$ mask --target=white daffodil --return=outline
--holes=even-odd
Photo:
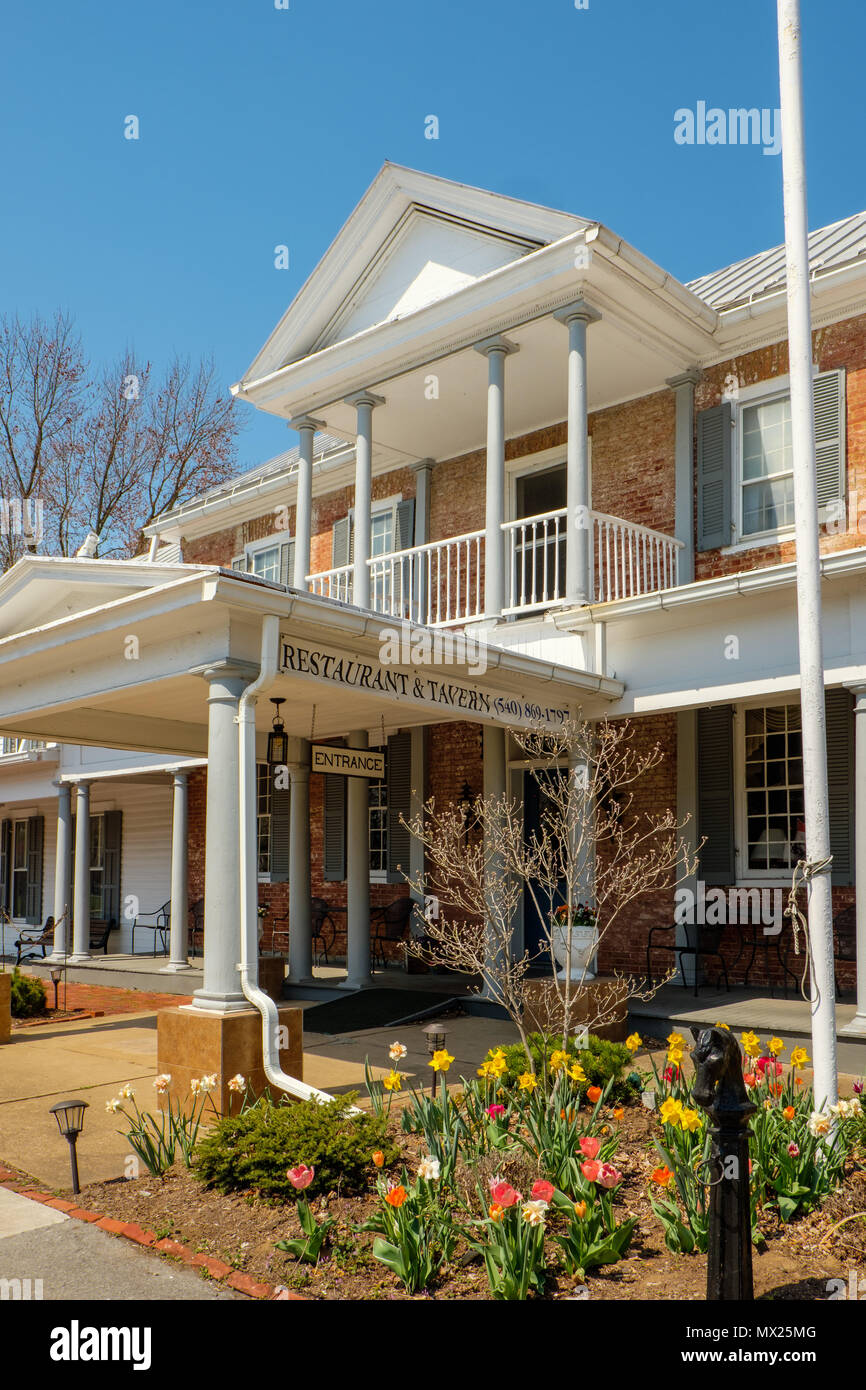
[[[171,1083],[171,1074],[159,1074],[154,1080],[153,1085],[159,1094],[164,1094],[168,1089]]]
[[[107,1100],[105,1104],[105,1108],[108,1113],[116,1113],[116,1112],[120,1106],[120,1098],[112,1098],[114,1099]]]
[[[193,1096],[199,1095],[202,1091],[202,1080],[194,1077],[190,1082],[190,1089]]]
[[[244,1076],[242,1074],[238,1073],[228,1081],[228,1090],[235,1092],[240,1092],[245,1089],[246,1084]]]
[[[218,1079],[217,1074],[210,1074],[202,1077],[201,1082],[201,1086],[202,1092],[207,1093],[216,1088]]]
[[[389,1056],[391,1060],[395,1062],[401,1060],[407,1056],[408,1050],[406,1046],[399,1042],[393,1042],[389,1049]]]
[[[819,1137],[827,1135],[830,1130],[831,1121],[828,1115],[815,1111],[810,1117],[808,1123],[808,1127],[810,1134],[814,1137]]]
[[[849,1119],[851,1112],[849,1101],[841,1099],[837,1102],[829,1107],[832,1114],[842,1119]]]
[[[120,1098],[128,1100],[133,1098],[135,1094],[133,1087],[128,1083],[123,1087],[121,1089],[120,1094]]]
[[[523,1220],[532,1226],[544,1225],[546,1212],[549,1204],[541,1200],[533,1200],[525,1203],[522,1209],[522,1214]]]
[[[419,1161],[418,1172],[418,1176],[426,1181],[438,1181],[440,1177],[440,1163],[438,1159],[428,1155]]]

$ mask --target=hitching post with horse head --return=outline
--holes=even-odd
[[[692,1055],[695,1070],[694,1101],[706,1111],[710,1121],[711,1148],[709,1159],[711,1194],[710,1198],[707,1291],[707,1301],[753,1299],[749,1183],[749,1119],[758,1107],[749,1099],[744,1082],[739,1047],[733,1035],[724,1028],[691,1029],[696,1042]]]

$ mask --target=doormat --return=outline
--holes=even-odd
[[[457,1000],[442,992],[393,989],[362,989],[341,999],[307,1007],[303,1012],[304,1031],[335,1034],[383,1027],[402,1021],[408,1021],[436,1007],[445,1010]]]

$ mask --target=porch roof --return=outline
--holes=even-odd
[[[286,730],[295,736],[334,738],[356,729],[392,728],[448,721],[467,721],[512,726],[534,723],[539,715],[553,725],[579,708],[591,718],[623,694],[620,682],[487,644],[465,653],[423,629],[220,567],[31,557],[20,560],[0,581],[0,732],[93,745],[198,757],[207,753],[207,685],[201,677],[212,670],[254,679],[260,668],[262,619],[269,614],[280,618],[280,658],[277,679],[258,699],[257,724],[262,747],[273,716],[267,694],[283,696]],[[394,633],[403,643],[394,657]]]

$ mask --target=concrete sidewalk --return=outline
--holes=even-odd
[[[3,1290],[13,1289],[11,1296],[22,1295],[49,1301],[87,1301],[244,1300],[244,1295],[215,1284],[190,1269],[177,1266],[44,1205],[0,1187],[0,1279]]]

